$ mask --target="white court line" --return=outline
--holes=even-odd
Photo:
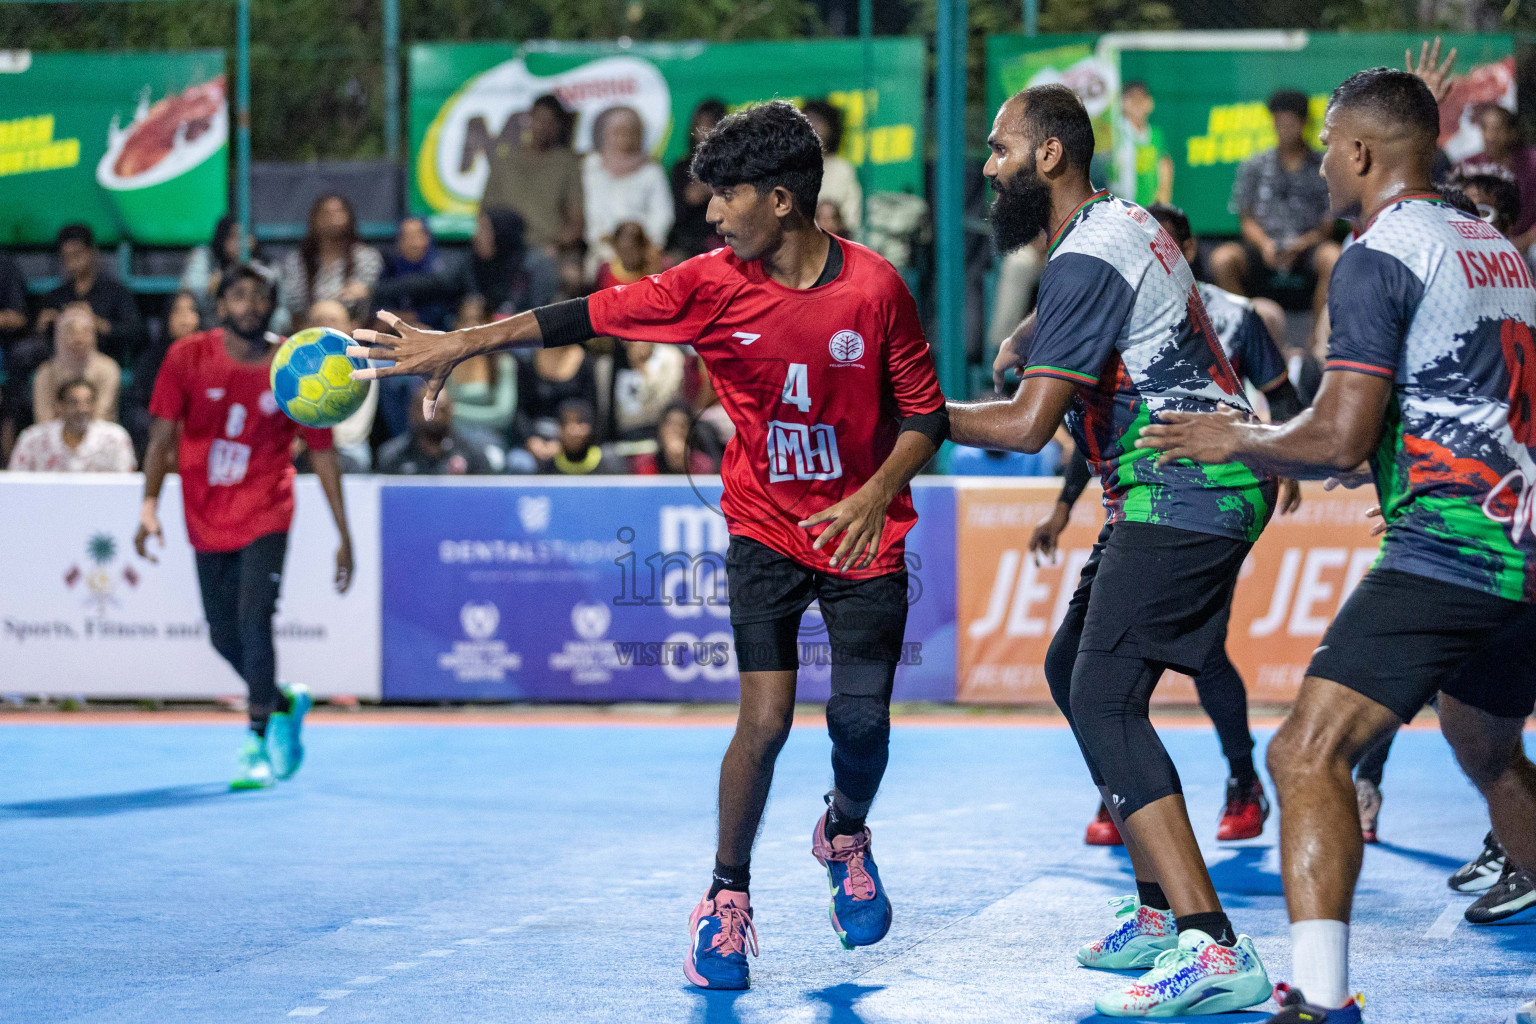
[[[355,988],[374,984],[385,979],[383,976],[371,975],[365,975],[354,978],[344,984]]]
[[[350,989],[331,989],[318,992],[316,998],[331,1001],[342,999],[352,994]]]
[[[310,1017],[317,1016],[325,1011],[327,1007],[321,1006],[301,1006],[290,1011],[287,1016],[294,1017]]]
[[[455,951],[447,949],[433,949],[424,952],[418,955],[425,957],[441,958],[453,955]]]
[[[1425,931],[1424,936],[1431,939],[1447,939],[1451,937],[1463,919],[1464,908],[1460,902],[1454,902],[1448,904],[1430,927]]]

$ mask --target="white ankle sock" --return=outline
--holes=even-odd
[[[1290,927],[1293,947],[1293,966],[1292,987],[1299,990],[1308,1004],[1326,1009],[1343,1007],[1350,998],[1348,987],[1348,939],[1349,927],[1346,922],[1327,919],[1293,922]]]

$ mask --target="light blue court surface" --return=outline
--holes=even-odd
[[[752,878],[762,952],[750,993],[706,995],[685,986],[681,971],[689,912],[710,876],[716,768],[729,736],[725,728],[630,726],[323,726],[310,729],[309,761],[295,781],[262,793],[224,791],[240,731],[235,725],[21,725],[0,727],[0,1021],[29,1023],[264,1022],[314,1015],[327,1022],[808,1022],[1083,1022],[1110,977],[1076,967],[1072,952],[1109,927],[1107,900],[1131,887],[1124,855],[1080,845],[1096,800],[1065,729],[912,725],[897,728],[890,772],[870,823],[896,915],[889,939],[869,950],[843,952],[827,924],[825,876],[807,851],[829,777],[827,740],[821,728],[797,729],[782,756]],[[1469,899],[1449,892],[1443,878],[1478,849],[1487,822],[1436,732],[1404,733],[1388,763],[1382,845],[1368,851],[1355,915],[1355,985],[1368,993],[1367,1020],[1385,1022],[1504,1022],[1536,989],[1536,926],[1473,929],[1459,918]],[[1252,934],[1278,981],[1288,973],[1289,950],[1272,823],[1262,841],[1206,851],[1219,889],[1238,928]],[[1224,767],[1208,728],[1165,729],[1203,838],[1214,833]],[[1263,1020],[1253,1012],[1218,1019]]]

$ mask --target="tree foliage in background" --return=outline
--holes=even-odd
[[[379,0],[254,0],[252,7],[252,148],[256,159],[366,158],[380,156],[384,107]],[[814,9],[803,0],[524,0],[514,3],[487,3],[483,0],[401,0],[403,42],[447,40],[519,41],[538,39],[731,39],[804,37],[823,31]],[[227,49],[233,66],[235,6],[226,0],[179,0],[175,2],[75,4],[0,4],[0,38],[6,47],[38,50],[147,50],[210,47]]]

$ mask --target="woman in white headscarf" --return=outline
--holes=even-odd
[[[612,257],[606,240],[622,222],[633,221],[642,225],[648,238],[655,240],[665,239],[673,224],[675,215],[670,185],[665,172],[650,156],[645,148],[643,123],[638,113],[629,106],[614,106],[598,114],[593,126],[593,151],[584,158],[585,235],[590,255],[598,254],[594,266]]]

